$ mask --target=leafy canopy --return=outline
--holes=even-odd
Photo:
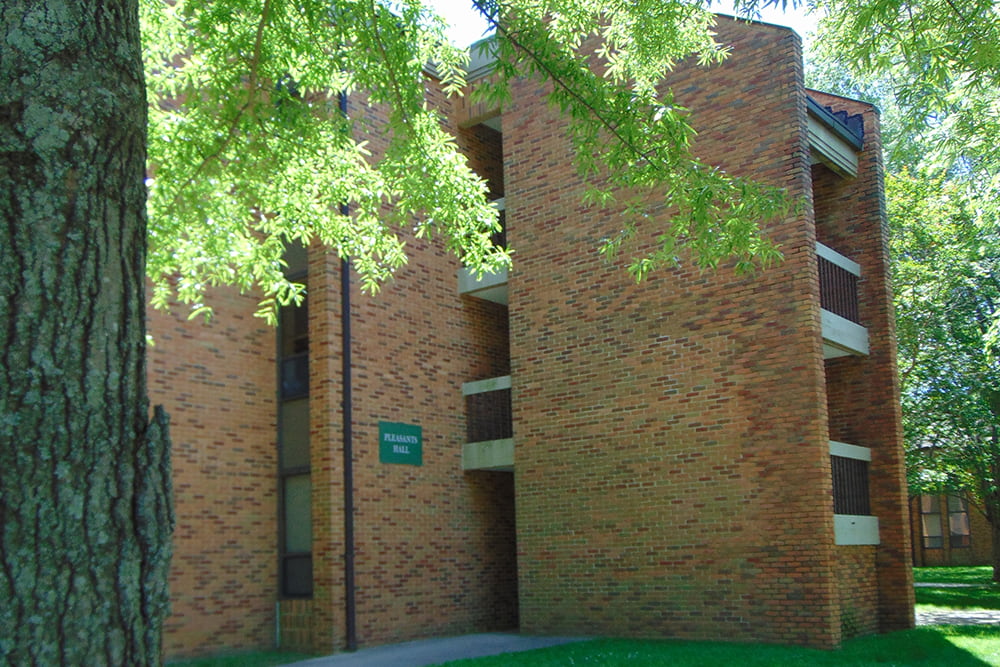
[[[887,180],[887,194],[893,229],[894,282],[901,364],[902,394],[912,492],[948,490],[966,495],[982,506],[993,503],[991,514],[1000,520],[1000,467],[1000,441],[996,436],[1000,421],[1000,360],[988,334],[1000,302],[1000,257],[982,238],[995,238],[1000,231],[996,217],[986,209],[979,208],[963,183],[940,176],[934,177],[904,169]],[[996,197],[987,184],[980,184],[979,196]]]
[[[300,296],[302,288],[283,278],[281,256],[286,243],[314,239],[352,261],[367,289],[374,290],[406,261],[404,238],[439,235],[464,264],[488,272],[510,264],[509,251],[490,244],[498,213],[486,202],[486,185],[468,166],[425,97],[425,65],[432,63],[446,93],[464,92],[466,54],[446,41],[443,20],[419,0],[142,0],[144,43],[150,102],[150,230],[149,271],[155,283],[153,302],[161,307],[175,297],[201,311],[207,286],[224,283],[263,291],[262,315],[272,314],[275,305]],[[726,56],[710,35],[714,17],[702,5],[681,0],[632,0],[612,3],[589,0],[476,0],[476,6],[496,29],[497,69],[479,93],[502,104],[512,77],[526,75],[551,83],[550,100],[564,112],[590,202],[614,208],[622,227],[603,248],[609,256],[628,246],[653,248],[634,257],[629,270],[638,278],[656,268],[679,262],[685,246],[696,263],[707,268],[733,257],[740,269],[777,258],[779,253],[760,234],[759,223],[788,209],[782,192],[734,177],[692,158],[689,144],[694,133],[687,110],[675,106],[661,79],[677,62],[693,56],[706,66]],[[379,125],[340,113],[339,92],[387,110],[387,122]],[[651,227],[652,211],[674,211],[667,224]],[[368,139],[385,146],[376,151]]]
[[[816,44],[821,56],[831,59],[857,80],[878,80],[894,106],[901,110],[899,129],[928,142],[927,166],[932,159],[936,168],[947,169],[962,161],[970,169],[984,169],[995,176],[1000,168],[996,138],[1000,133],[1000,7],[992,0],[815,0],[815,6],[826,15],[820,22]]]

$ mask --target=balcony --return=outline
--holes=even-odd
[[[878,518],[871,515],[869,487],[869,469],[872,451],[868,448],[829,440],[829,450],[831,462],[834,512],[834,533],[836,545],[876,545],[880,543]]]
[[[464,383],[461,390],[466,400],[467,435],[462,454],[462,470],[480,470],[513,471],[514,453],[511,400],[511,379],[510,375],[478,381]]]
[[[497,273],[485,273],[478,278],[473,270],[466,268],[461,268],[458,272],[458,290],[460,294],[490,301],[504,305],[508,305],[508,270],[504,269]]]
[[[466,295],[490,301],[504,305],[508,305],[508,270],[504,269],[497,273],[486,273],[478,278],[473,270],[466,268],[461,268],[457,273],[459,295]],[[491,202],[493,206],[497,208],[500,216],[501,230],[494,235],[491,239],[495,246],[506,247],[507,243],[506,235],[505,202],[502,197]]]
[[[819,268],[823,347],[825,359],[851,355],[869,355],[868,330],[860,324],[857,290],[857,283],[860,276],[860,265],[822,244],[816,243]]]

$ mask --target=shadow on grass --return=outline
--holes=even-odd
[[[913,569],[915,583],[932,583],[978,585],[986,586],[995,585],[1000,586],[992,581],[993,570],[991,566],[957,566],[953,567],[919,567]]]
[[[499,667],[516,664],[520,667],[553,667],[565,665],[624,665],[643,667],[666,665],[673,667],[705,667],[709,665],[737,665],[744,667],[798,666],[823,667],[884,667],[888,665],[902,665],[964,667],[983,667],[996,664],[1000,656],[1000,627],[926,627],[895,633],[849,640],[838,652],[774,645],[707,642],[601,639],[520,653],[515,656],[511,654],[445,663],[452,667]]]
[[[992,586],[985,586],[972,588],[938,588],[916,587],[915,592],[915,602],[919,605],[929,605],[959,609],[976,608],[1000,610],[1000,588]]]

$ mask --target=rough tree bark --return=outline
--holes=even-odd
[[[1000,583],[1000,489],[997,482],[1000,478],[1000,429],[995,422],[991,428],[990,445],[988,452],[988,475],[980,475],[979,479],[986,517],[991,529],[992,545],[992,578],[994,582]],[[990,400],[991,409],[995,421],[1000,418],[1000,392],[993,391]]]
[[[168,607],[166,580],[173,520],[169,489],[169,451],[165,417],[159,409],[150,420],[145,380],[144,270],[146,235],[144,178],[146,114],[138,22],[138,0],[1,0],[0,5],[0,387],[0,665],[138,665],[159,663],[161,627]]]

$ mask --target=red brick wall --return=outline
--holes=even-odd
[[[356,294],[353,327],[355,338],[354,405],[358,613],[359,643],[368,645],[415,638],[514,627],[516,585],[513,556],[513,497],[510,473],[462,473],[460,456],[465,436],[465,414],[461,383],[490,376],[498,363],[490,358],[492,339],[485,329],[497,321],[485,315],[491,310],[457,296],[456,262],[436,248],[418,242],[411,245],[411,262],[376,298]],[[423,428],[423,465],[419,467],[378,463],[378,421],[413,423]]]
[[[861,265],[861,278],[858,284],[860,323],[868,328],[870,353],[867,357],[842,357],[825,362],[831,439],[871,448],[870,487],[873,514],[879,518],[880,545],[875,554],[880,592],[880,630],[887,631],[912,627],[914,620],[910,541],[896,354],[896,335],[889,274],[888,233],[882,180],[881,143],[877,113],[871,105],[812,91],[811,96],[822,105],[863,116],[865,134],[857,178],[839,178],[822,165],[813,167],[813,196],[818,240]]]
[[[429,636],[516,628],[516,581],[513,522],[513,486],[511,473],[462,472],[460,458],[465,436],[465,409],[461,383],[509,373],[506,308],[457,295],[457,261],[443,250],[442,244],[406,237],[410,261],[376,296],[365,294],[352,282],[353,409],[357,632],[360,647]],[[314,650],[325,651],[343,649],[345,636],[343,561],[343,481],[340,290],[339,260],[313,249],[310,264],[311,401],[313,425],[312,453],[315,592],[311,617]],[[381,420],[421,425],[423,432],[423,465],[419,467],[379,463],[378,425]],[[490,180],[493,196],[502,196],[499,134],[483,128],[462,132],[460,142],[471,154],[470,164]],[[350,113],[377,125],[381,110],[352,97]],[[447,109],[449,104],[429,82],[431,100]],[[375,154],[383,148],[381,136],[372,136]]]
[[[844,639],[875,633],[879,630],[879,607],[877,573],[875,566],[875,546],[839,546],[836,550],[836,572],[840,602],[841,631]]]
[[[840,641],[839,603],[835,578],[830,477],[813,224],[808,211],[769,226],[768,235],[782,245],[786,261],[755,276],[736,276],[727,268],[705,274],[686,268],[661,273],[636,286],[619,266],[606,266],[594,251],[601,238],[615,229],[614,215],[584,208],[559,119],[542,102],[534,85],[521,83],[503,117],[509,235],[518,263],[510,281],[511,336],[515,425],[518,551],[522,631],[539,632],[766,640],[832,646]],[[809,183],[800,44],[792,32],[768,26],[750,26],[722,19],[719,38],[734,49],[728,63],[710,70],[683,67],[671,78],[678,103],[695,110],[696,154],[711,164],[788,188],[793,197],[808,197]]]
[[[411,261],[378,296],[362,294],[354,280],[352,291],[356,570],[358,642],[362,646],[421,637],[517,627],[513,484],[512,473],[462,472],[461,452],[466,433],[461,383],[510,373],[506,307],[457,295],[457,262],[437,243],[407,238]],[[152,314],[150,328],[158,342],[149,363],[153,402],[164,402],[173,416],[178,525],[172,581],[174,611],[167,630],[167,657],[272,646],[277,595],[277,490],[274,332],[252,316],[256,300],[219,292],[212,295],[217,314],[209,325]],[[309,272],[311,452],[314,588],[312,600],[281,600],[282,645],[326,652],[342,649],[345,641],[343,441],[340,258],[311,247]],[[378,421],[404,421],[423,426],[423,466],[417,467],[378,463]],[[472,128],[458,134],[472,166],[489,181],[492,196],[503,196],[500,135],[486,128]],[[381,111],[352,98],[351,114],[378,125]],[[447,110],[451,103],[432,88],[430,96]],[[372,136],[376,152],[382,139]]]
[[[149,312],[149,330],[156,342],[149,351],[148,368],[151,404],[163,404],[170,414],[176,520],[170,583],[173,609],[165,627],[164,648],[167,657],[208,653],[225,648],[255,649],[272,646],[277,553],[274,332],[253,315],[257,300],[224,290],[213,290],[209,298],[216,311],[210,322],[187,320],[185,307],[177,306],[174,313]]]
[[[857,190],[815,191],[819,201],[864,211],[860,246],[841,249],[842,221],[809,206],[768,228],[786,260],[754,276],[679,268],[635,285],[621,265],[607,266],[595,252],[600,239],[617,227],[612,214],[585,209],[560,120],[528,82],[519,82],[504,117],[504,138],[485,128],[462,130],[457,139],[496,197],[506,194],[508,234],[518,262],[510,277],[510,309],[457,295],[456,262],[438,243],[406,238],[411,262],[374,298],[352,285],[354,482],[358,641],[364,646],[423,637],[519,627],[526,632],[744,639],[836,646],[847,609],[862,610],[850,628],[869,628],[871,599],[881,599],[881,629],[912,624],[908,539],[898,497],[903,493],[894,384],[865,388],[866,379],[894,372],[891,313],[887,309],[881,210],[876,127]],[[255,302],[222,293],[210,326],[151,315],[151,330],[159,343],[150,361],[151,392],[173,413],[178,522],[168,656],[271,645],[277,589],[277,538],[274,333],[251,316]],[[711,164],[782,186],[808,204],[814,192],[808,161],[800,43],[788,30],[721,20],[719,38],[734,48],[730,61],[709,71],[682,66],[672,79],[678,102],[695,110],[696,153]],[[343,648],[345,627],[340,261],[317,247],[310,254],[310,383],[314,598],[283,604],[284,641],[325,652]],[[865,266],[863,313],[873,334],[871,363],[822,361],[815,244],[816,235]],[[461,383],[509,373],[513,382],[517,474],[461,471],[465,421]],[[828,441],[831,433],[873,449],[873,502],[884,527],[877,552],[834,547]],[[422,467],[379,463],[378,422],[418,423],[424,431]],[[352,97],[350,115],[378,124],[382,111]],[[429,98],[447,114],[453,105],[429,82]],[[856,422],[859,414],[889,431],[880,434]],[[880,591],[873,598],[874,566]]]

